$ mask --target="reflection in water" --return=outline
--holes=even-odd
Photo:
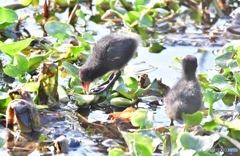
[[[6,147],[8,150],[8,154],[11,155],[15,155],[13,156],[20,155],[28,155],[33,152],[36,148],[39,137],[41,133],[39,132],[26,133],[16,132],[9,130],[8,131],[6,137]]]

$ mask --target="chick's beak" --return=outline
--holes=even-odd
[[[89,89],[90,82],[86,81],[84,82],[82,82],[83,90],[84,88],[85,93],[88,93]]]

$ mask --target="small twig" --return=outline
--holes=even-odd
[[[76,4],[73,9],[68,19],[67,24],[70,24],[73,20],[75,16],[76,18],[76,14],[75,14],[78,9],[79,11],[80,7],[78,4]]]
[[[186,9],[184,12],[180,13],[180,12],[172,14],[168,16],[161,19],[156,20],[157,25],[158,24],[163,23],[169,21],[182,14],[184,14],[188,11]]]

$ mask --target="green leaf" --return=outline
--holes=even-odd
[[[153,25],[153,20],[151,16],[145,13],[141,15],[140,19],[139,24],[144,27],[152,27]]]
[[[192,126],[200,124],[202,120],[203,116],[201,112],[198,111],[193,114],[184,114],[183,112],[182,117],[183,119],[186,124],[186,129],[188,129],[188,127],[192,125]]]
[[[137,100],[130,100],[126,98],[122,97],[112,97],[110,100],[110,105],[116,106],[119,107],[128,107],[136,104],[137,102]]]
[[[77,58],[79,54],[83,54],[81,53],[85,50],[84,47],[80,46],[71,46],[70,49],[69,49],[71,53],[74,58]]]
[[[137,27],[138,31],[138,32],[143,40],[148,39],[150,36],[148,33],[146,28],[144,27],[139,26]]]
[[[237,60],[232,59],[233,53],[231,52],[225,52],[227,53],[223,53],[219,55],[215,58],[215,61],[216,65],[222,68],[231,68],[238,67],[238,65],[236,61]]]
[[[32,0],[20,0],[20,3],[25,6],[29,6],[27,5],[31,4]]]
[[[210,82],[211,84],[212,85],[213,85],[218,88],[221,89],[226,88],[228,84],[227,83],[226,77],[220,74],[215,74],[217,75],[214,75]]]
[[[28,61],[24,55],[20,54],[15,54],[14,59],[14,64],[10,64],[3,68],[5,74],[7,74],[9,76],[14,77],[18,77],[26,73],[28,69]]]
[[[173,12],[177,12],[178,11],[180,7],[178,2],[176,1],[172,1],[168,7],[173,10],[175,11]]]
[[[198,152],[202,152],[209,151],[213,146],[214,142],[218,140],[221,137],[216,133],[214,133],[209,136],[195,136],[191,134],[187,133],[183,133],[180,137],[180,141],[182,145],[185,149],[192,149]]]
[[[84,25],[86,25],[86,21],[84,12],[81,10],[77,10],[76,13],[77,16],[81,18],[84,22]]]
[[[196,23],[200,23],[202,18],[202,16],[201,12],[198,12],[198,10],[195,10],[189,9],[189,14],[190,18],[196,22]]]
[[[225,121],[221,119],[219,115],[217,115],[216,117],[215,115],[214,121],[218,124],[219,124],[231,129],[240,131],[240,119],[237,118],[233,120],[228,122],[229,121]]]
[[[135,11],[129,11],[131,12],[126,12],[128,13],[124,14],[123,18],[124,22],[130,25],[130,27],[133,27],[137,25],[139,20],[140,15],[141,14]]]
[[[149,52],[152,53],[159,53],[163,50],[166,49],[164,46],[158,43],[152,43],[150,49],[149,47]]]
[[[69,28],[72,31],[74,31],[74,29],[71,25],[56,21],[49,21],[51,22],[47,22],[44,27],[45,27],[45,29],[48,34],[49,35],[59,39],[60,41],[64,41],[63,40],[70,37],[66,32]]]
[[[138,132],[130,133],[125,132],[121,131],[122,135],[126,142],[129,148],[133,155],[135,155],[150,156],[152,153],[154,148],[152,144],[153,142],[153,140],[149,137],[146,136],[142,134],[136,133]]]
[[[127,86],[126,85],[121,77],[114,83],[114,84],[112,88],[112,90],[119,92],[120,94],[129,99],[136,99],[136,94],[135,96],[134,92],[131,92],[131,89]]]
[[[40,84],[39,82],[29,82],[22,84],[22,85],[24,89],[25,90],[30,92],[34,92],[38,91]]]
[[[147,6],[145,5],[149,4],[150,0],[135,0],[134,4],[136,8],[138,5]]]
[[[0,30],[5,28],[7,26],[13,23],[16,23],[17,19],[18,21],[18,16],[14,10],[13,12],[13,10],[1,7],[0,8]]]
[[[33,39],[29,38],[27,38],[27,39],[16,42],[15,42],[8,44],[4,44],[0,46],[0,50],[5,53],[11,56],[12,57],[17,53],[21,51],[27,47],[31,43]]]
[[[223,103],[228,106],[232,106],[234,103],[235,99],[235,95],[227,93],[222,99]]]
[[[78,78],[79,78],[78,75],[79,69],[75,66],[68,62],[63,62],[63,65],[66,69],[73,77]]]
[[[28,72],[30,72],[34,70],[39,67],[40,64],[46,59],[47,59],[50,54],[52,54],[53,51],[51,51],[43,55],[35,55],[30,57],[28,61],[29,61],[29,65]]]
[[[216,92],[210,89],[206,89],[203,94],[203,101],[207,102],[209,105],[209,114],[212,118],[213,116],[213,104],[217,101],[223,98],[226,93],[224,92]]]
[[[86,32],[84,32],[82,36],[82,37],[85,41],[86,42],[91,43],[95,43],[95,41],[93,37],[90,33]]]
[[[114,148],[110,150],[108,154],[108,156],[126,156],[123,150],[122,149]]]
[[[124,83],[130,88],[131,92],[134,92],[138,89],[139,85],[138,87],[138,82],[135,78],[131,77],[128,77],[124,78]]]
[[[143,128],[150,128],[152,127],[154,122],[153,121],[153,114],[152,112],[145,109],[140,109],[142,108],[138,109],[132,114],[131,118],[131,122],[133,126]]]
[[[212,121],[206,122],[204,123],[203,128],[208,131],[216,129],[218,125],[214,120],[210,120]]]
[[[93,95],[83,95],[75,93],[74,92],[73,96],[77,102],[77,105],[82,106],[90,105],[92,103],[96,102],[98,100],[99,96]]]

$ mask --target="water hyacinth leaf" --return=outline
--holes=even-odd
[[[69,49],[74,59],[76,58],[76,60],[78,56],[80,53],[81,55],[84,50],[85,50],[84,47],[80,46],[72,46],[70,47],[69,48]],[[82,54],[81,56],[83,56]]]
[[[144,11],[145,9],[146,11],[146,7],[142,5],[139,5],[135,7],[135,11],[140,12]]]
[[[216,129],[218,125],[214,120],[210,120],[212,121],[206,122],[204,123],[203,127],[206,131],[210,131]]]
[[[39,67],[39,66],[42,62],[43,61],[48,58],[49,55],[52,54],[53,51],[51,51],[43,55],[35,55],[30,57],[28,61],[29,61],[29,65],[28,72],[30,72],[34,70],[38,67]]]
[[[32,6],[37,7],[35,6],[39,6],[39,0],[32,0],[32,4],[31,2]]]
[[[79,69],[77,67],[72,64],[68,62],[63,62],[63,65],[65,68],[73,77],[78,78],[78,73]]]
[[[106,9],[105,7],[103,9],[102,6],[105,6],[108,8],[110,7],[109,4],[109,0],[96,0],[95,5],[96,3],[96,10],[101,14],[99,15],[103,15],[105,13]]]
[[[110,150],[108,154],[108,156],[126,156],[123,150],[118,148],[114,148]]]
[[[135,0],[134,4],[137,8],[138,5],[147,6],[145,5],[149,4],[150,0]]]
[[[183,130],[178,128],[178,127],[174,126],[171,126],[169,130],[171,134],[165,135],[164,148],[164,152],[165,156],[170,150],[173,156],[174,155],[175,155],[179,153],[179,151],[182,147],[180,141],[180,137],[183,132]]]
[[[236,61],[236,60],[233,59],[232,56],[233,58],[233,53],[231,52],[227,52],[222,54],[221,54],[216,57],[215,61],[216,65],[217,65],[222,68],[231,68],[238,67],[238,65]]]
[[[152,143],[152,139],[136,132],[134,133],[130,133],[122,131],[122,135],[128,146],[133,155],[144,155],[149,156],[147,155],[152,155],[153,149],[154,149]]]
[[[152,82],[146,89],[149,90],[159,91],[159,87],[158,80],[155,78]]]
[[[240,131],[240,119],[237,118],[233,120],[228,122],[221,119],[219,115],[218,115],[216,116],[215,116],[214,120],[216,123],[224,126],[231,129]]]
[[[108,3],[110,4],[110,8],[113,9],[114,9],[117,2],[117,0],[112,0]]]
[[[180,141],[182,145],[185,149],[192,149],[198,152],[200,152],[209,151],[213,146],[214,142],[218,140],[221,137],[216,133],[214,133],[209,136],[195,136],[189,133],[183,133],[180,137]]]
[[[39,82],[26,82],[28,83],[23,83],[22,85],[24,89],[25,90],[31,92],[33,92],[38,91],[40,84]]]
[[[148,39],[150,36],[147,32],[146,28],[139,26],[137,27],[138,31],[138,32],[143,40]]]
[[[114,84],[112,88],[112,90],[114,90],[118,92],[125,97],[129,99],[136,99],[136,95],[132,92],[131,93],[131,89],[127,86],[126,85],[124,82],[124,80],[120,77]]]
[[[33,39],[29,38],[27,38],[27,39],[16,42],[11,43],[7,44],[3,44],[0,46],[0,50],[5,53],[9,55],[11,57],[12,57],[17,53],[21,51],[27,47],[28,46],[29,46]]]
[[[14,64],[9,64],[5,67],[3,69],[5,74],[7,74],[9,76],[14,77],[18,77],[26,73],[28,69],[28,61],[24,55],[20,54],[15,54],[14,59]]]
[[[71,37],[65,32],[69,29],[71,29],[72,32],[74,29],[71,25],[64,23],[56,21],[49,21],[51,22],[47,22],[44,27],[45,27],[45,29],[48,34],[49,35],[54,37],[60,40],[61,41],[63,41],[65,39]]]
[[[142,15],[141,13],[139,24],[144,27],[152,27],[153,25],[153,20],[151,16],[145,13],[143,13]]]
[[[152,53],[159,53],[163,50],[166,49],[164,46],[158,43],[152,43],[150,49],[149,47],[149,52]]]
[[[137,100],[132,100],[122,97],[113,97],[115,98],[111,98],[110,101],[110,105],[116,106],[119,107],[127,107],[137,104]]]
[[[139,96],[141,96],[145,91],[146,93],[146,89],[141,88],[139,87],[134,94],[138,97]]]
[[[139,19],[140,15],[141,14],[135,11],[129,11],[131,12],[126,12],[128,13],[124,14],[123,18],[124,22],[128,23],[130,26],[131,27],[133,27],[138,24]]]
[[[81,10],[77,10],[76,13],[77,16],[81,18],[84,22],[84,25],[86,25],[86,21],[84,12]]]
[[[5,28],[6,26],[11,25],[11,24],[16,22],[18,20],[18,16],[14,10],[13,12],[13,10],[1,7],[0,8],[0,30]]]
[[[196,22],[196,23],[200,23],[201,22],[202,14],[196,10],[189,10],[189,14],[190,18]]]
[[[149,155],[150,156],[152,152],[147,149],[146,146],[143,145],[134,141],[133,139],[130,143],[129,147],[131,150],[132,155],[136,155],[136,156],[140,155],[144,155],[145,156],[145,155],[148,156]]]
[[[75,36],[79,42],[79,46],[85,47],[83,48],[86,50],[90,50],[90,46],[83,38],[79,36]]]
[[[172,10],[174,10],[174,12],[177,12],[178,11],[180,7],[178,2],[174,1],[172,1],[168,7]]]
[[[223,103],[228,106],[232,106],[234,103],[235,99],[235,95],[233,94],[226,93],[226,94],[222,99]]]
[[[140,109],[142,108],[138,109],[132,114],[131,118],[131,122],[133,126],[143,128],[151,128],[153,125],[154,121],[153,121],[154,119],[153,112],[145,109]]]
[[[203,101],[208,102],[206,103],[212,104],[217,101],[221,99],[222,99],[222,97],[227,93],[221,92],[216,92],[212,90],[208,89],[207,88],[204,92],[204,96]]]
[[[20,3],[25,6],[27,6],[33,1],[31,0],[20,0]]]
[[[84,32],[82,36],[82,38],[83,38],[85,42],[91,43],[95,43],[95,41],[93,37],[90,33],[86,32]]]
[[[92,103],[96,102],[98,100],[99,96],[93,95],[83,95],[75,93],[74,92],[73,96],[77,102],[77,105],[82,106],[90,105]]]
[[[182,117],[183,119],[186,124],[186,125],[190,126],[191,125],[197,125],[201,123],[203,116],[201,112],[199,111],[198,111],[193,114],[184,114],[183,112]]]
[[[159,144],[160,146],[160,142],[161,143],[165,140],[161,137],[163,136],[158,132],[154,130],[142,129],[140,129],[136,132],[152,139],[153,152],[154,150],[155,152],[155,150],[158,146]]]
[[[227,85],[228,85],[227,81],[225,76],[220,74],[215,74],[217,75],[214,75],[210,82],[211,84],[212,85],[213,85],[218,88],[221,89],[228,87]]]
[[[131,92],[134,92],[138,89],[139,85],[138,87],[138,82],[135,78],[131,77],[128,77],[124,79],[124,83],[130,88]]]
[[[213,116],[213,104],[217,101],[223,98],[226,93],[224,92],[216,92],[212,90],[208,89],[206,89],[203,93],[203,101],[208,103],[209,105],[209,114],[212,118]]]

